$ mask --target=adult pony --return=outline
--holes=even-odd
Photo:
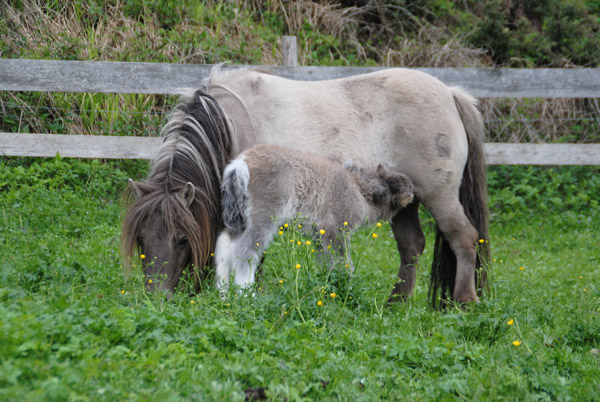
[[[138,247],[146,257],[144,264],[146,275],[166,274],[161,288],[172,291],[187,263],[199,268],[209,263],[209,256],[221,227],[219,186],[225,163],[243,150],[260,143],[282,145],[344,160],[350,158],[362,166],[384,165],[406,174],[413,183],[417,200],[394,216],[391,223],[401,261],[397,282],[390,297],[391,302],[412,295],[415,284],[417,260],[426,245],[418,214],[419,204],[423,204],[435,219],[438,227],[431,278],[430,297],[433,304],[451,297],[458,302],[478,301],[478,291],[485,281],[485,273],[477,274],[488,256],[488,242],[477,245],[479,239],[487,239],[487,189],[483,151],[483,123],[474,98],[458,88],[449,87],[430,75],[407,69],[390,69],[346,78],[312,82],[290,80],[257,70],[247,69],[224,72],[216,67],[207,80],[204,90],[185,97],[163,130],[165,140],[154,163],[147,183],[132,183],[130,188],[137,198],[124,221],[122,240],[124,255],[128,258]],[[476,285],[478,275],[482,280]]]

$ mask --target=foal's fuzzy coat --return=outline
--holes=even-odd
[[[218,238],[215,251],[217,287],[227,288],[231,271],[235,272],[235,284],[243,288],[253,283],[260,256],[271,242],[275,233],[284,222],[300,217],[307,228],[312,228],[316,237],[321,236],[323,250],[332,244],[332,266],[340,258],[353,269],[352,262],[343,237],[359,226],[372,223],[380,219],[390,219],[414,199],[412,182],[403,174],[387,171],[380,165],[372,171],[355,167],[350,160],[343,165],[323,157],[289,148],[270,145],[258,145],[244,152],[228,164],[224,173],[222,187],[223,218],[226,228]]]

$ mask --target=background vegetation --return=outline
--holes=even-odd
[[[433,67],[470,67],[497,66],[520,67],[597,67],[600,62],[600,7],[598,1],[566,0],[506,1],[496,0],[454,2],[447,0],[278,1],[234,0],[229,1],[111,0],[44,1],[40,0],[14,1],[0,0],[0,57],[78,60],[97,60],[212,64],[225,61],[234,63],[267,65],[280,63],[279,37],[288,33],[298,37],[300,65],[321,65]],[[161,96],[87,94],[3,93],[0,97],[0,131],[156,135],[161,117],[172,101]],[[598,117],[600,109],[597,99],[571,99],[485,100],[481,103],[488,127],[489,142],[599,142]]]
[[[491,217],[492,279],[490,293],[477,305],[464,310],[433,311],[425,302],[434,230],[430,216],[421,214],[428,242],[419,270],[415,297],[405,304],[383,307],[397,275],[398,260],[389,226],[369,228],[353,237],[353,257],[358,269],[352,279],[321,268],[303,237],[291,228],[270,248],[257,296],[220,298],[209,283],[199,295],[190,294],[185,283],[171,302],[144,292],[140,273],[125,281],[118,252],[120,216],[119,197],[128,177],[143,178],[149,165],[142,161],[92,161],[1,157],[0,168],[0,400],[234,400],[269,398],[275,400],[497,400],[595,400],[600,391],[600,284],[598,277],[600,238],[600,170],[596,167],[491,167],[488,172]],[[598,3],[574,0],[453,2],[443,0],[326,2],[292,1],[92,1],[0,1],[0,57],[89,60],[274,64],[280,60],[278,41],[282,34],[298,35],[300,63],[315,65],[463,66],[562,67],[598,67]],[[3,92],[0,96],[0,131],[21,132],[86,133],[113,135],[156,135],[174,99],[161,96]],[[598,142],[596,99],[483,101],[482,108],[488,120],[489,141]]]

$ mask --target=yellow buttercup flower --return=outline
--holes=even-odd
[[[322,306],[323,304],[321,300],[320,299],[317,303],[318,306]]]
[[[297,243],[298,247],[299,246],[303,243],[302,242],[298,240]]]
[[[286,223],[282,226],[285,228],[288,228],[289,225]]]
[[[285,283],[284,282],[282,279],[278,282],[281,284]]]
[[[211,257],[215,257],[213,256],[216,254],[212,253],[210,255]]]
[[[141,254],[140,257],[141,259],[145,259],[146,258],[145,254]]]
[[[483,243],[486,241],[483,239],[479,239],[479,243]]]
[[[280,230],[278,233],[281,237],[283,235],[283,231]]]
[[[331,293],[330,296],[331,298],[335,298],[337,296],[336,293]]]
[[[301,230],[302,226],[301,224],[300,224],[298,224],[298,228],[300,228]]]
[[[379,228],[383,226],[382,225],[379,221],[377,224],[378,229]]]
[[[311,241],[308,241],[308,240],[304,243],[307,245],[311,245]]]
[[[512,326],[514,324],[514,320],[512,319],[510,319],[507,323],[507,325]]]
[[[377,233],[373,233],[372,236],[374,239],[378,237]]]
[[[344,221],[344,226],[348,226],[348,222],[346,221]]]
[[[295,268],[298,269],[302,268],[301,267],[301,264],[296,264]]]
[[[193,304],[196,302],[193,300],[191,300],[190,303]]]
[[[520,347],[521,343],[519,340],[515,340],[517,341],[512,342],[513,345],[518,347],[519,345]]]
[[[121,294],[124,294],[125,292],[125,290],[121,290]]]
[[[148,282],[148,284],[152,284],[153,283],[152,279],[149,279]]]
[[[525,268],[522,266],[518,268],[520,269],[518,270],[522,270],[522,272]]]
[[[322,235],[323,235],[327,232],[326,231],[322,229],[318,232]]]

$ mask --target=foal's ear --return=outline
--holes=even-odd
[[[379,164],[376,169],[376,174],[380,176],[381,178],[385,178],[386,174],[385,168],[380,164]]]
[[[192,203],[194,199],[195,195],[195,190],[194,186],[191,182],[187,182],[185,186],[180,192],[181,197],[185,200],[187,206],[189,207]]]
[[[140,199],[142,196],[143,195],[141,190],[136,182],[134,182],[130,177],[128,180],[128,184],[132,191],[136,199]]]

